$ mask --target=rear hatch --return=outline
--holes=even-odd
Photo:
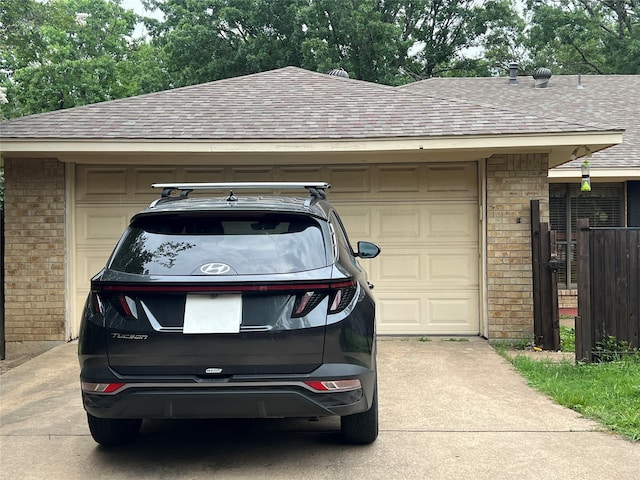
[[[341,300],[356,290],[352,281],[332,281],[332,243],[324,221],[309,215],[281,213],[239,212],[216,214],[203,213],[148,215],[135,218],[116,248],[105,270],[92,281],[92,295],[95,310],[105,316],[109,365],[122,375],[214,375],[308,373],[322,363],[327,312],[338,308]]]

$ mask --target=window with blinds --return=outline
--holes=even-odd
[[[559,257],[564,262],[563,266],[558,272],[558,288],[570,288],[575,287],[577,277],[575,251],[575,245],[576,237],[575,232],[577,219],[589,218],[590,226],[597,227],[620,227],[625,226],[624,213],[624,183],[592,183],[592,192],[581,192],[579,183],[574,184],[550,184],[549,188],[550,194],[549,200],[550,228],[556,231],[557,244]]]

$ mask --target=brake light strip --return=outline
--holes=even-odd
[[[112,285],[93,285],[92,289],[97,292],[114,293],[131,293],[135,292],[142,293],[150,292],[159,293],[190,293],[229,292],[257,292],[280,291],[296,291],[303,290],[307,291],[323,289],[335,289],[346,288],[355,286],[356,282],[351,279],[346,281],[321,283],[287,284],[257,285],[180,285],[138,285],[134,284]]]

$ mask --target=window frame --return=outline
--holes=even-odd
[[[576,230],[575,225],[578,218],[589,218],[591,227],[622,227],[626,226],[625,197],[625,182],[599,182],[591,184],[592,192],[581,192],[579,183],[549,183],[549,217],[550,229],[556,230],[558,240],[556,241],[560,258],[564,261],[558,272],[558,289],[572,289],[577,287],[576,278]],[[577,204],[581,198],[590,200],[582,205]],[[596,217],[595,207],[600,209],[600,215]],[[561,203],[553,200],[562,199]]]

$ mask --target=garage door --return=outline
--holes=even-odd
[[[77,165],[75,177],[76,189],[73,256],[75,276],[72,280],[75,301],[72,306],[71,329],[73,336],[77,335],[82,307],[88,291],[90,278],[101,269],[131,216],[157,197],[158,191],[151,191],[150,184],[157,182],[250,181],[329,181],[333,187],[328,196],[339,212],[353,244],[360,240],[370,240],[379,244],[384,252],[377,259],[362,262],[369,274],[378,303],[378,332],[382,334],[477,334],[479,330],[479,236],[478,179],[476,163],[357,165],[313,167],[149,167]]]

